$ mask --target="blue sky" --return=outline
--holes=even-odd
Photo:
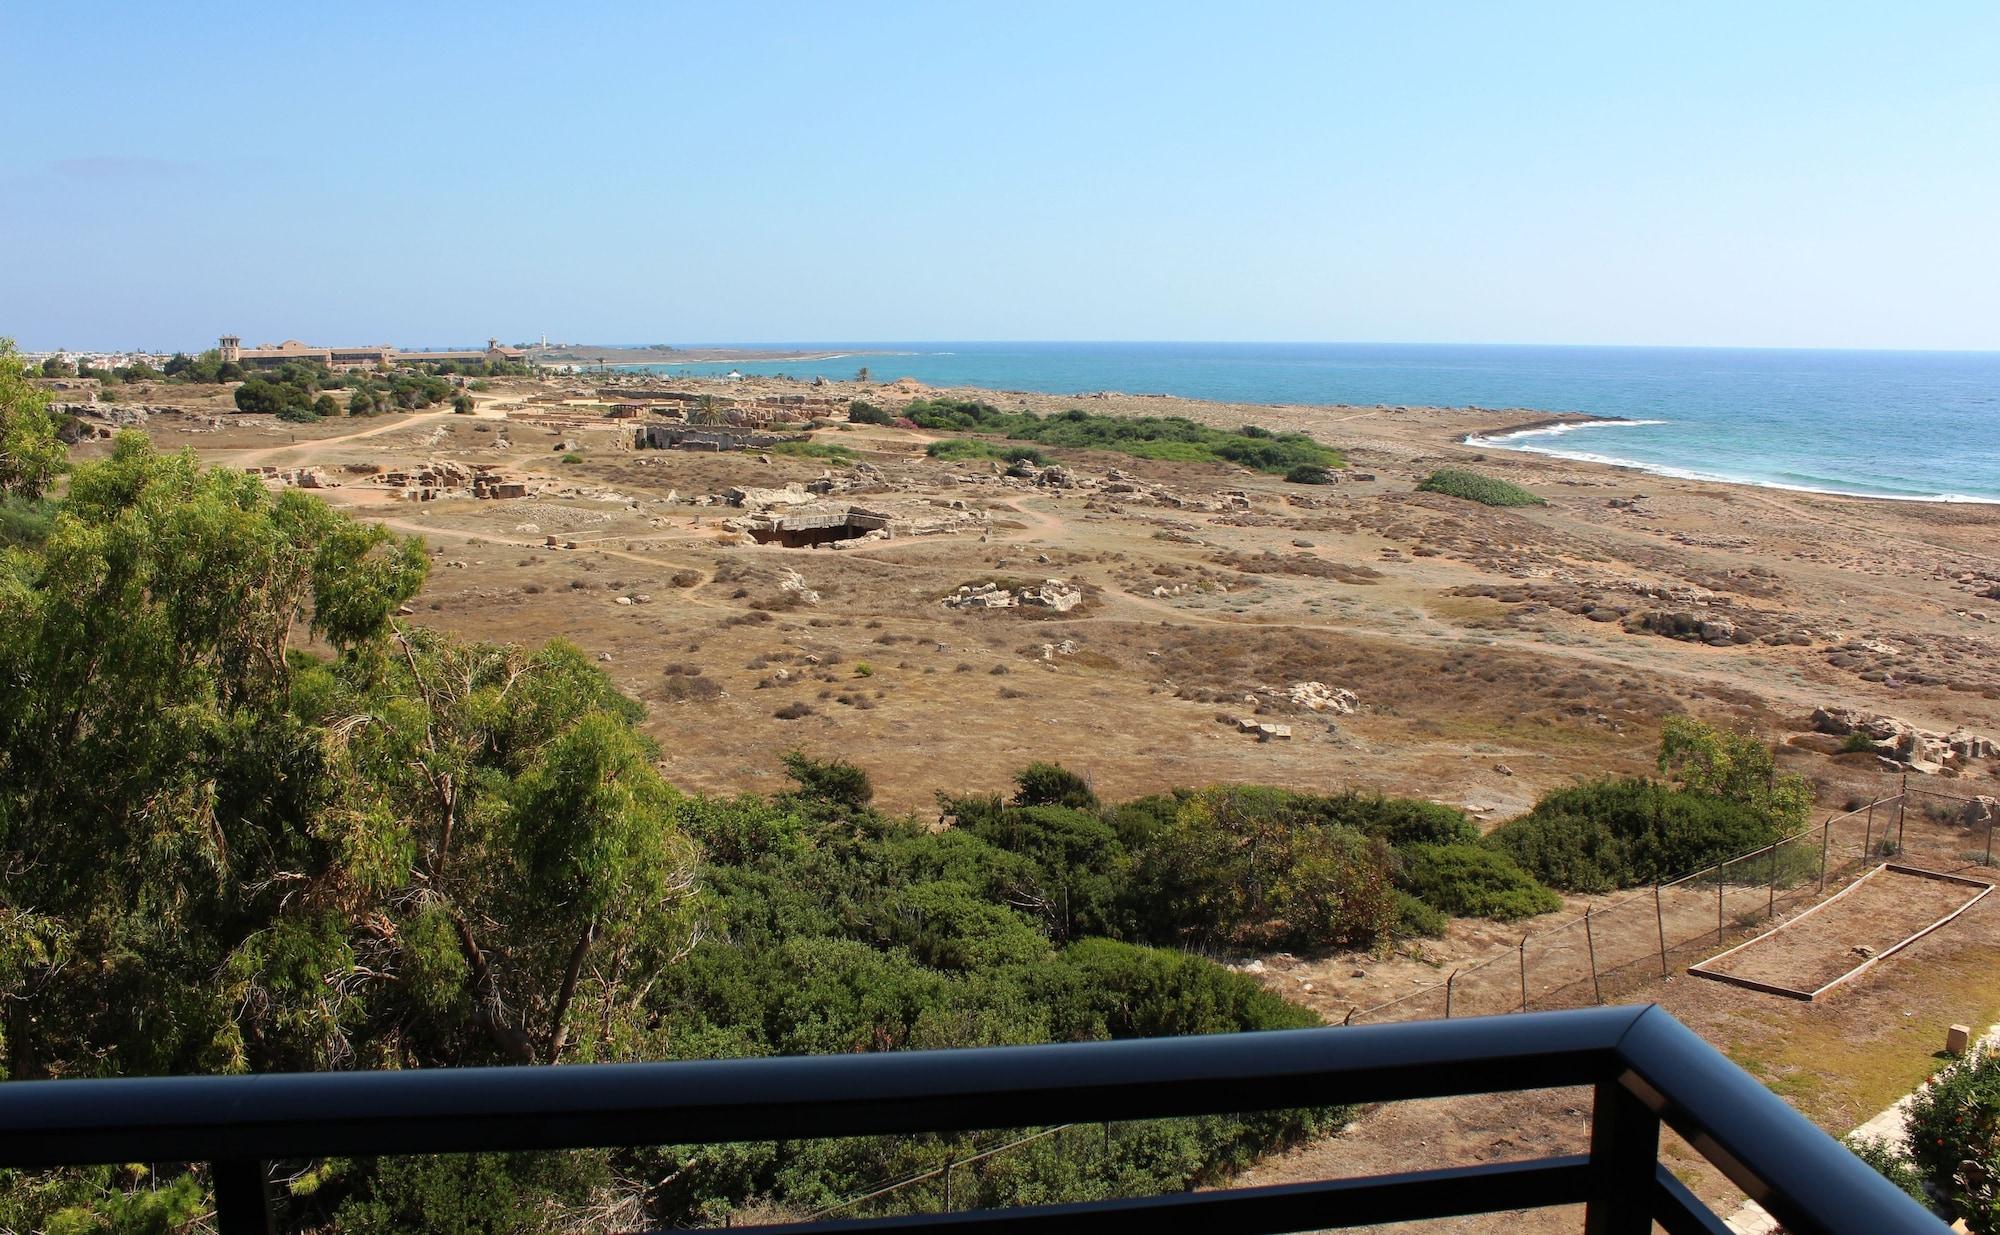
[[[1357,340],[2000,348],[2000,6],[1988,2],[1621,4],[909,3],[126,5],[17,0],[0,12],[0,92],[7,156],[0,178],[0,329],[30,347],[196,347],[218,334],[413,345],[549,336],[605,342],[1036,339]]]

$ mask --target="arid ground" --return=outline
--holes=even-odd
[[[1538,419],[1518,410],[1217,405],[1166,398],[979,393],[1007,409],[1185,416],[1208,424],[1306,431],[1349,457],[1338,483],[1309,487],[1229,466],[1157,463],[1098,451],[1048,450],[1077,483],[1061,488],[923,455],[932,433],[834,422],[814,437],[859,452],[864,467],[775,454],[635,450],[630,421],[608,420],[592,386],[501,380],[468,416],[439,411],[299,426],[236,414],[219,394],[190,399],[188,386],[127,392],[126,402],[183,407],[145,420],[153,440],[221,465],[317,470],[327,501],[426,540],[437,560],[414,617],[472,637],[578,643],[646,708],[670,780],[713,794],[778,789],[787,748],[841,756],[868,770],[883,806],[934,817],[938,791],[999,790],[1030,759],[1060,759],[1110,798],[1230,780],[1327,790],[1356,787],[1459,804],[1490,824],[1527,809],[1541,792],[1588,777],[1650,770],[1662,717],[1681,710],[1760,731],[1781,746],[1781,766],[1814,782],[1823,812],[1894,792],[1899,776],[1807,729],[1815,707],[1890,714],[1932,731],[2000,732],[2000,507],[1871,501],[1699,482],[1459,444],[1464,435]],[[1618,990],[1619,997],[1658,999],[1831,1130],[1851,1128],[1923,1077],[1948,1023],[2000,1018],[1995,897],[1820,1004],[1803,1005],[1684,976]],[[1255,1182],[1538,1153],[1583,1137],[1589,1102],[1536,1096],[1412,1104],[1367,1115],[1357,1133],[1259,1167]],[[846,488],[837,501],[950,515],[959,530],[801,550],[760,544],[726,526],[725,488],[811,482],[826,473]],[[1269,958],[1266,981],[1334,1016],[1438,980],[1442,968],[1513,945],[1521,928],[1459,923],[1448,938],[1379,957]],[[442,461],[487,466],[529,485],[528,497],[410,501],[371,481],[367,468],[412,471]],[[1085,594],[1076,609],[949,609],[940,602],[963,584],[1067,581]],[[1415,489],[1438,466],[1464,466],[1529,487],[1547,505],[1499,510]],[[1271,693],[1306,681],[1355,692],[1353,715],[1310,711]],[[2000,793],[2000,761],[1986,759],[1935,785],[1960,795]],[[1923,822],[1943,866],[1980,841],[1940,818]],[[894,408],[923,389],[843,384],[829,392]],[[1289,725],[1290,739],[1261,741],[1236,721]],[[758,380],[729,391],[803,392],[801,384]],[[524,401],[557,390],[574,396],[568,406]],[[1728,1187],[1689,1167],[1707,1195]]]

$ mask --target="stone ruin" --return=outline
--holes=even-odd
[[[392,470],[379,472],[374,478],[377,485],[397,491],[397,495],[405,500],[430,501],[444,496],[465,495],[480,499],[526,498],[532,494],[530,483],[501,474],[496,464],[465,464],[450,460],[434,460],[413,471]]]
[[[1812,715],[1812,728],[1817,733],[1839,737],[1861,734],[1870,744],[1868,749],[1882,759],[1885,768],[1931,775],[1956,775],[1976,761],[2000,759],[2000,743],[1987,736],[1974,734],[1962,728],[1940,735],[1887,715],[1870,715],[1846,708],[1818,708]]]
[[[760,544],[776,544],[788,548],[810,548],[866,538],[881,540],[890,537],[890,517],[886,514],[853,506],[836,506],[816,503],[725,520],[725,527],[748,534]]]
[[[762,432],[752,428],[729,426],[694,426],[672,423],[647,423],[634,428],[633,446],[642,449],[675,449],[693,451],[726,452],[769,447],[786,441],[805,440],[801,435],[785,435]]]
[[[1056,612],[1069,612],[1083,601],[1083,593],[1074,585],[1062,579],[1048,579],[1039,584],[1013,589],[991,582],[976,585],[964,585],[941,601],[945,607],[955,609],[987,609],[1025,606],[1050,609]]]

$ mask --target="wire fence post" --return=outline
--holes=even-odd
[[[1779,844],[1774,842],[1771,848],[1771,857],[1767,909],[1767,920],[1775,919],[1775,894],[1778,875]]]
[[[1450,1019],[1452,1015],[1455,980],[1459,971],[1455,969],[1448,978],[1445,987],[1445,1019]]]
[[[1900,856],[1905,852],[1904,841],[1904,834],[1908,788],[1907,772],[1902,775],[1897,804],[1897,838],[1895,852],[1896,856]]]
[[[1995,817],[1995,812],[1989,809],[1985,856],[1982,865],[1990,868],[1993,864],[1992,859]]]
[[[1833,820],[1831,816],[1822,826],[1822,843],[1817,894],[1824,894],[1828,874],[1830,835]]]
[[[1668,952],[1664,926],[1661,885],[1656,882],[1654,893],[1656,916],[1656,926],[1659,944],[1661,971],[1662,978],[1668,977]]]
[[[1526,948],[1529,936],[1524,935],[1519,947],[1519,968],[1521,999],[1520,1010],[1525,1013],[1528,1008],[1528,987],[1526,953]]]
[[[1864,864],[1870,855],[1872,843],[1872,820],[1876,802],[1872,801],[1868,804],[1864,833],[1864,843],[1862,851],[1862,857]]]
[[[953,1163],[948,1161],[945,1166],[943,1176],[943,1212],[950,1213],[953,1209]]]
[[[1722,942],[1724,937],[1724,906],[1723,891],[1722,862],[1718,861],[1715,868],[1716,891],[1717,897],[1717,929],[1716,936],[1718,945]]]
[[[1584,920],[1588,956],[1593,982],[1595,1002],[1601,1006],[1603,1000],[1597,965],[1595,960],[1594,937],[1592,927],[1592,907],[1587,905]]]

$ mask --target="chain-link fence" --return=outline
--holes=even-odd
[[[1389,1002],[1349,1012],[1348,1024],[1491,1014],[1602,1003],[1651,978],[1660,977],[1730,939],[1810,906],[1874,863],[1894,855],[1947,869],[1990,862],[1995,820],[1979,800],[1906,786],[1900,792],[1834,815],[1817,826],[1667,882],[1588,906],[1583,914],[1526,935],[1515,948],[1457,968],[1444,981]],[[1919,802],[1953,804],[1919,809]]]

